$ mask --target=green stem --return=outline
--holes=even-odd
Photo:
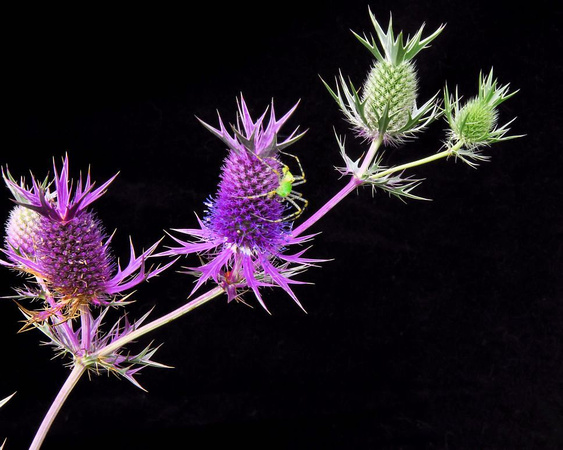
[[[86,367],[77,361],[72,370],[44,418],[40,426],[30,447],[30,450],[38,450],[41,446],[54,420],[68,396],[86,369]]]
[[[398,166],[392,167],[386,170],[377,173],[368,178],[372,180],[382,178],[393,173],[432,162],[446,157],[450,156],[456,152],[462,147],[462,143],[458,142],[457,144],[443,151],[427,157],[407,163]]]
[[[356,178],[361,179],[370,166],[373,162],[378,151],[383,142],[383,134],[379,134],[381,135],[375,140],[371,144],[359,170],[355,175]]]

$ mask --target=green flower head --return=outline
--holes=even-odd
[[[502,126],[498,127],[498,106],[514,95],[517,91],[509,93],[509,85],[502,86],[497,84],[497,80],[493,78],[492,68],[488,75],[479,74],[478,95],[468,100],[462,105],[456,88],[455,96],[450,94],[446,86],[444,98],[444,114],[449,126],[448,137],[448,146],[460,144],[467,150],[471,151],[483,146],[487,146],[497,142],[515,138],[521,136],[506,136],[509,130],[508,126],[516,119],[514,119]]]
[[[341,75],[335,91],[327,87],[347,118],[359,135],[371,140],[380,139],[387,143],[399,143],[421,131],[438,115],[435,96],[419,108],[417,104],[418,79],[413,59],[421,50],[425,48],[440,34],[444,27],[442,26],[426,38],[422,38],[423,24],[413,37],[405,40],[402,31],[395,37],[390,16],[388,31],[384,31],[370,10],[370,15],[377,37],[354,34],[359,40],[372,54],[375,59],[372,67],[361,89],[356,89],[350,82],[349,86]]]

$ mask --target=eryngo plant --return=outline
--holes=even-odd
[[[479,77],[477,95],[464,102],[457,89],[454,96],[445,87],[443,102],[435,95],[419,106],[417,93],[420,82],[413,59],[443,32],[443,25],[425,37],[423,26],[410,39],[394,32],[391,19],[386,32],[370,11],[376,37],[353,33],[372,55],[374,62],[361,87],[357,88],[341,74],[336,78],[336,89],[325,84],[354,133],[370,146],[357,160],[349,155],[344,138],[337,136],[337,144],[345,164],[336,170],[349,181],[343,188],[299,225],[294,225],[309,204],[300,190],[306,179],[300,160],[287,149],[304,136],[298,129],[284,135],[281,131],[298,105],[277,119],[273,104],[254,120],[242,95],[238,101],[236,123],[228,128],[219,115],[217,128],[201,121],[205,128],[226,144],[227,150],[216,194],[207,201],[202,219],[197,218],[197,227],[175,229],[170,235],[174,243],[156,254],[157,243],[137,257],[131,245],[130,263],[123,269],[114,262],[102,224],[89,206],[103,195],[113,178],[96,189],[89,176],[76,182],[74,192],[70,186],[68,158],[52,180],[39,181],[33,177],[29,189],[23,180],[18,182],[6,171],[3,177],[16,202],[6,227],[4,265],[29,276],[29,285],[17,289],[17,300],[34,299],[39,308],[20,308],[26,318],[26,328],[38,328],[58,352],[70,356],[72,371],[40,427],[31,448],[39,448],[51,424],[71,389],[86,370],[112,372],[138,384],[134,375],[145,366],[166,367],[151,360],[156,350],[149,346],[133,355],[122,350],[126,344],[175,319],[216,297],[226,293],[226,302],[255,300],[269,313],[263,294],[263,287],[280,287],[304,310],[292,286],[305,283],[297,278],[302,272],[323,260],[303,256],[308,248],[299,247],[311,241],[314,235],[304,233],[349,194],[362,185],[382,190],[401,199],[421,199],[413,193],[421,180],[403,174],[408,169],[444,158],[459,159],[473,167],[489,159],[482,151],[492,144],[517,137],[508,135],[510,122],[498,127],[499,106],[514,94],[495,80],[492,71]],[[184,271],[197,277],[187,304],[147,324],[147,315],[132,324],[125,315],[105,333],[101,327],[110,307],[125,307],[128,300],[125,291],[162,272],[183,255],[196,261]],[[427,157],[398,165],[388,165],[382,148],[402,145],[413,139],[442,116],[448,128],[439,151]],[[175,258],[163,267],[145,268],[146,259],[157,256]],[[206,283],[214,285],[209,291],[192,298]]]
[[[449,93],[446,86],[444,90],[444,114],[449,126],[446,144],[448,147],[461,146],[455,154],[470,165],[474,165],[477,160],[485,161],[490,158],[482,153],[482,148],[503,141],[520,137],[516,135],[507,135],[509,130],[508,126],[516,119],[513,119],[500,127],[497,125],[498,119],[498,106],[518,92],[508,93],[509,85],[499,86],[497,81],[493,76],[492,68],[488,75],[479,74],[478,94],[463,103],[456,87],[455,96]]]

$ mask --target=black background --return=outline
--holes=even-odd
[[[308,314],[304,314],[281,289],[264,293],[272,314],[219,298],[141,340],[133,350],[152,341],[163,344],[155,359],[175,369],[147,369],[138,377],[148,394],[115,377],[98,376],[80,381],[55,421],[43,448],[214,448],[221,442],[255,448],[402,448],[561,448],[563,444],[563,384],[562,193],[560,24],[561,8],[534,3],[377,1],[370,7],[385,25],[391,10],[396,28],[412,35],[424,21],[429,32],[446,22],[443,34],[417,58],[421,100],[442,89],[446,81],[468,98],[475,93],[479,71],[494,67],[497,78],[520,92],[500,108],[500,123],[518,117],[511,130],[524,138],[495,145],[487,151],[493,159],[476,170],[454,160],[434,163],[411,172],[426,179],[417,193],[434,201],[403,203],[379,192],[372,198],[368,189],[350,196],[311,230],[319,232],[309,256],[335,259],[301,276],[315,285],[295,287]],[[127,9],[94,5],[74,9],[6,11],[3,45],[3,120],[1,163],[18,176],[32,171],[41,178],[68,151],[73,175],[90,167],[98,184],[120,170],[120,175],[95,208],[109,231],[117,230],[113,251],[126,260],[129,234],[138,247],[147,247],[171,228],[196,226],[195,216],[216,187],[225,146],[198,123],[195,116],[215,125],[217,109],[228,123],[234,121],[237,96],[242,92],[255,116],[274,100],[279,113],[301,102],[285,131],[299,125],[309,133],[291,149],[301,160],[309,181],[299,189],[311,203],[303,219],[344,186],[333,167],[341,164],[334,133],[346,134],[350,154],[359,156],[366,146],[353,137],[318,76],[331,81],[340,69],[360,85],[372,61],[369,53],[349,32],[371,32],[367,3],[351,0],[254,5],[246,1],[220,6],[211,2],[186,9],[165,6]],[[17,333],[21,317],[15,305],[7,299],[0,306],[0,398],[19,392],[0,412],[0,438],[8,436],[7,450],[26,448],[68,372],[48,347],[39,346],[40,332]],[[138,289],[130,315],[137,318],[152,307],[155,318],[183,304],[194,280],[172,270]],[[417,140],[389,153],[389,162],[399,163],[434,153],[442,145],[444,122],[439,122]],[[21,279],[3,269],[0,293],[8,296]],[[6,219],[11,204],[4,189],[0,217]]]

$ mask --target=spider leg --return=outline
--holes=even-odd
[[[265,193],[248,196],[235,196],[235,198],[239,198],[252,199],[266,197],[273,197],[276,193],[275,189],[274,191],[266,192]]]
[[[295,155],[288,153],[287,153],[280,150],[278,152],[281,154],[294,158],[297,163],[298,166],[300,171],[300,175],[294,175],[294,178],[302,184],[306,182],[305,173],[300,162],[299,158]]]
[[[297,219],[302,214],[304,210],[308,205],[308,201],[301,196],[294,196],[290,195],[284,199],[289,202],[296,210],[292,213],[288,215],[281,218],[280,221],[287,221]],[[299,206],[296,200],[303,202],[303,206]]]
[[[302,197],[302,194],[298,192],[292,191],[287,197],[283,197],[283,201],[286,201],[292,205],[296,210],[292,213],[275,220],[267,219],[262,217],[256,216],[259,218],[267,222],[274,223],[284,222],[298,218],[308,206],[308,200]],[[298,201],[302,203],[302,207],[298,203]]]

